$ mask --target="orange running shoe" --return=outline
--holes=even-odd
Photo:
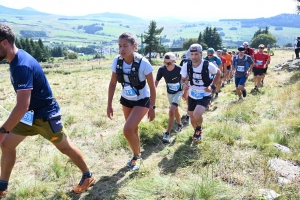
[[[0,198],[2,198],[6,197],[7,193],[8,195],[8,190],[7,189],[3,191],[0,191]]]
[[[85,176],[83,176],[79,184],[73,188],[73,191],[77,194],[83,193],[84,192],[90,187],[94,185],[95,181],[95,177],[93,175],[89,178]]]

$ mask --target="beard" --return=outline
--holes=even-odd
[[[0,56],[0,62],[1,62],[6,59],[4,58],[7,56]]]
[[[5,59],[7,55],[7,51],[0,46],[0,62],[1,62]]]

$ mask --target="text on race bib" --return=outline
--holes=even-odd
[[[137,96],[137,92],[136,89],[135,89],[130,86],[125,86],[124,89],[125,96],[130,98],[135,97]]]
[[[27,111],[20,121],[21,122],[27,125],[32,126],[32,125],[34,118],[34,111]]]
[[[245,70],[245,66],[237,66],[237,71],[242,72],[246,71]]]
[[[192,97],[194,99],[202,99],[204,97],[205,91],[200,89],[191,89],[189,90],[190,92],[190,97]]]
[[[256,64],[258,65],[262,65],[263,63],[263,61],[261,60],[256,60]]]
[[[179,82],[177,83],[169,83],[167,84],[169,89],[173,91],[178,91],[180,88],[180,83]]]

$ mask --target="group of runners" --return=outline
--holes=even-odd
[[[135,37],[130,32],[125,32],[118,37],[119,49],[119,55],[113,59],[111,67],[112,72],[108,90],[107,115],[112,120],[114,115],[113,102],[116,87],[119,82],[122,88],[120,101],[125,119],[123,130],[124,135],[132,151],[132,157],[127,164],[131,171],[139,171],[142,160],[138,125],[147,113],[149,121],[154,120],[156,105],[156,90],[162,77],[166,81],[167,98],[170,104],[168,125],[162,139],[167,144],[170,140],[170,134],[175,121],[177,121],[176,131],[181,131],[183,126],[178,107],[182,98],[187,102],[187,117],[183,122],[190,122],[194,130],[192,138],[195,143],[201,141],[203,132],[202,124],[203,120],[203,114],[211,102],[213,94],[218,95],[223,84],[228,83],[234,76],[237,93],[240,99],[246,96],[245,83],[253,67],[255,90],[259,88],[271,58],[263,52],[264,46],[260,45],[257,54],[250,49],[246,41],[243,46],[238,48],[236,53],[230,53],[225,49],[215,51],[211,47],[207,51],[207,55],[203,57],[203,50],[201,44],[191,44],[180,67],[176,63],[176,55],[170,51],[163,56],[164,65],[159,68],[155,79],[153,73],[154,69],[148,60],[136,52],[137,46]],[[0,198],[7,195],[8,183],[16,158],[16,148],[26,137],[39,134],[55,145],[58,150],[67,155],[82,172],[82,177],[78,185],[73,188],[74,193],[82,193],[95,183],[96,179],[88,167],[81,151],[73,145],[69,138],[61,120],[60,106],[53,96],[52,91],[40,65],[32,56],[15,46],[15,36],[12,30],[7,25],[0,23],[0,61],[6,59],[10,64],[11,82],[16,93],[16,104],[8,118],[0,128],[1,160],[0,191]]]

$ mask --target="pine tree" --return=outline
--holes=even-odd
[[[164,50],[164,49],[163,45],[160,44],[160,40],[162,39],[160,36],[164,28],[163,27],[158,29],[155,21],[150,21],[150,23],[148,31],[144,33],[144,41],[143,43],[147,45],[145,49],[145,52],[146,54],[149,53],[149,60],[151,63],[151,54],[153,51],[158,52],[163,52]]]

